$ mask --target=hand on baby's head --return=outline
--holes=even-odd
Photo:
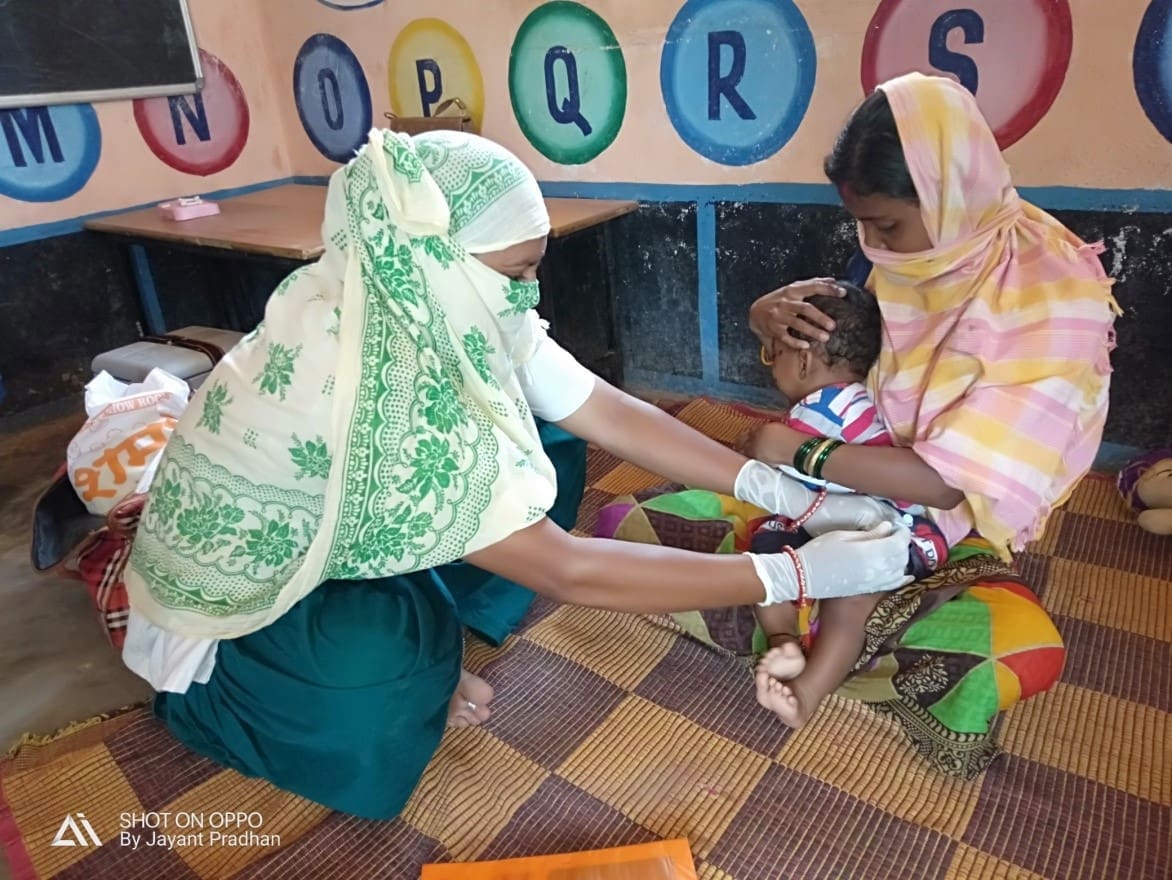
[[[848,282],[839,282],[839,287],[846,292],[843,297],[813,296],[809,301],[835,322],[835,328],[826,342],[811,341],[811,347],[819,353],[820,359],[832,366],[838,366],[857,375],[865,376],[879,357],[882,334],[882,319],[877,300],[872,293]]]
[[[762,360],[770,367],[775,384],[790,404],[819,389],[837,383],[863,381],[879,356],[882,333],[882,322],[877,302],[872,294],[848,282],[838,282],[846,294],[841,297],[815,295],[806,301],[835,321],[835,328],[825,342],[794,332],[794,335],[809,343],[809,348],[797,349],[783,345],[773,345],[775,355],[769,360],[764,349]]]

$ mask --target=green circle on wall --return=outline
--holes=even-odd
[[[581,4],[567,0],[555,0],[538,7],[522,22],[511,48],[509,67],[509,92],[514,113],[524,135],[535,148],[552,161],[567,165],[586,164],[604,151],[615,140],[624,120],[627,97],[626,63],[614,32],[600,16]]]

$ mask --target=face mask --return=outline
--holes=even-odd
[[[540,300],[540,287],[538,281],[524,281],[508,280],[506,298],[511,307],[510,314],[522,314],[527,311],[536,308]]]

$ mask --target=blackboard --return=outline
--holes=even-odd
[[[0,107],[20,107],[193,93],[202,86],[200,67],[186,0],[0,0]]]

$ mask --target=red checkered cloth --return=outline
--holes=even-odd
[[[88,536],[72,554],[62,571],[82,580],[86,585],[110,644],[119,651],[124,644],[129,610],[129,601],[124,579],[124,572],[132,549],[134,537],[145,500],[146,495],[134,495],[118,504],[108,515],[106,525]]]

